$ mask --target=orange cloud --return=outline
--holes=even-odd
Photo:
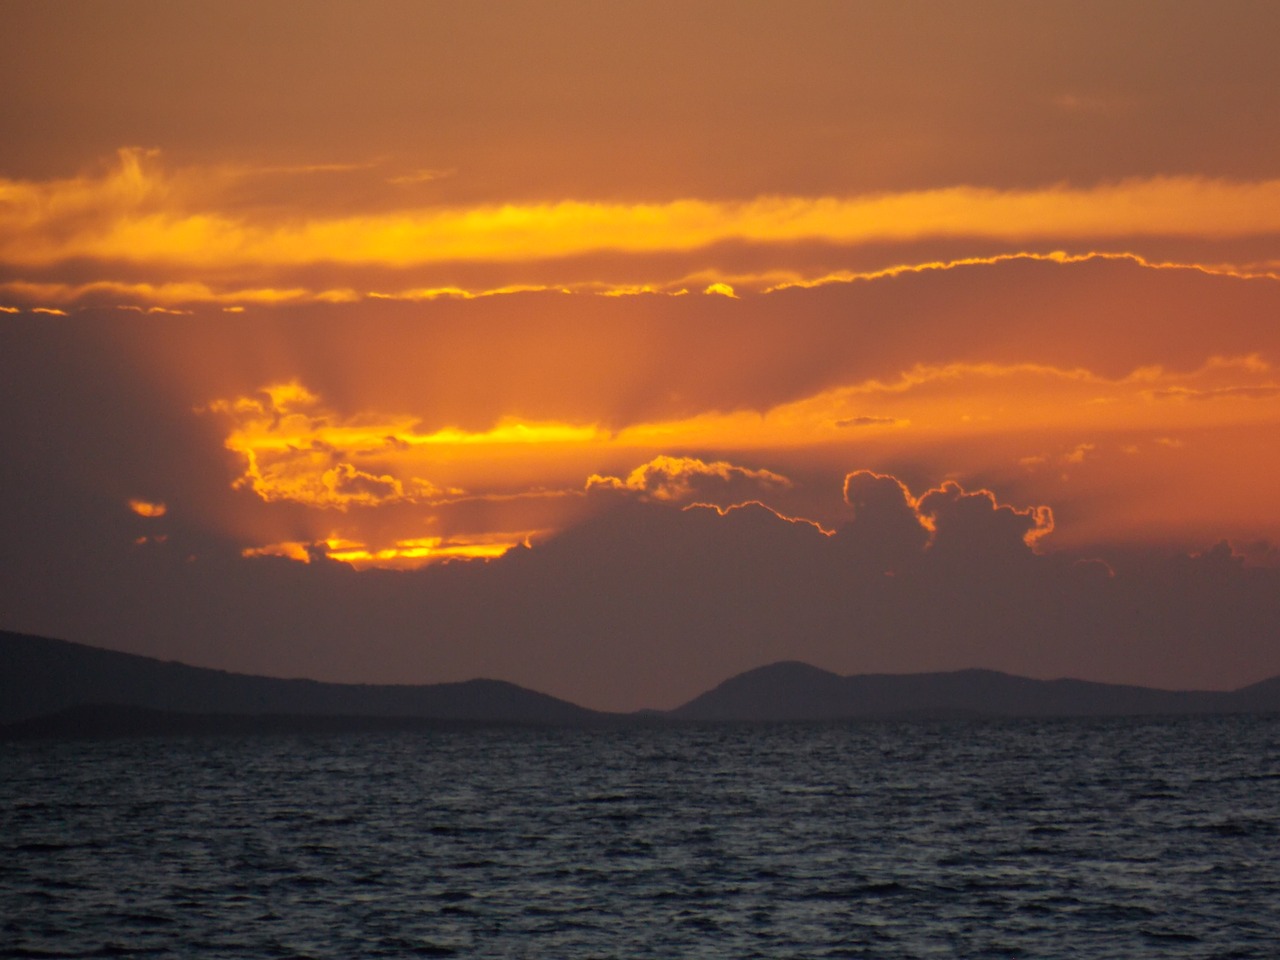
[[[1129,257],[1151,266],[1171,265],[1133,253],[1039,253],[1025,249],[1031,243],[1101,244],[1145,238],[1228,239],[1280,234],[1280,180],[1231,181],[1189,177],[1157,177],[1078,187],[1001,190],[964,186],[853,196],[765,196],[734,200],[677,199],[655,203],[604,202],[569,198],[553,202],[324,211],[310,194],[293,195],[281,183],[314,175],[312,168],[258,170],[217,166],[164,170],[153,151],[121,150],[115,166],[99,175],[44,181],[0,179],[0,262],[12,274],[0,291],[28,302],[67,303],[117,296],[167,306],[196,303],[348,302],[370,297],[416,300],[553,289],[612,294],[702,291],[736,298],[740,291],[816,285],[1022,257],[1068,260],[1097,256]],[[954,238],[1014,245],[1015,251],[989,256],[899,264],[866,270],[788,267],[789,250],[802,243],[850,248],[932,239]],[[450,264],[559,265],[537,278],[467,284],[448,279]],[[688,256],[727,244],[772,250],[773,263],[746,270],[708,269]],[[574,266],[574,259],[599,255],[613,259],[675,256],[668,266],[644,268],[648,275],[610,278],[594,266]],[[256,178],[277,188],[273,201],[248,206],[236,200],[236,185]],[[1276,277],[1256,256],[1259,266],[1186,264],[1205,271]],[[398,287],[361,277],[374,268],[411,279]],[[62,264],[78,262],[75,281],[57,275]],[[85,264],[98,264],[99,277],[83,280]],[[321,270],[328,282],[317,286],[310,270]]]
[[[1210,264],[1154,260],[1129,251],[1089,251],[1081,253],[1068,253],[1064,251],[1038,252],[1025,250],[998,254],[898,264],[871,270],[849,270],[835,271],[808,278],[780,273],[771,278],[765,273],[754,279],[770,281],[762,288],[765,293],[791,288],[811,288],[832,284],[893,278],[905,275],[943,271],[972,266],[988,266],[1018,261],[1052,262],[1066,265],[1102,261],[1128,262],[1151,270],[1188,270],[1210,275],[1229,276],[1241,279],[1280,279],[1273,265],[1252,265]]]
[[[1089,535],[1137,532],[1160,521],[1132,506],[1138,500],[1156,502],[1148,487],[1156,475],[1216,511],[1225,500],[1207,495],[1225,482],[1210,462],[1223,448],[1206,434],[1271,436],[1280,426],[1280,395],[1271,358],[1256,353],[1210,356],[1188,370],[1150,364],[1119,373],[1048,362],[982,362],[912,363],[895,371],[894,358],[849,366],[852,370],[881,370],[877,376],[832,380],[839,384],[780,403],[733,407],[753,396],[745,373],[727,389],[695,393],[701,382],[671,380],[674,416],[629,420],[612,395],[633,390],[627,349],[608,353],[604,339],[581,351],[582,365],[617,361],[618,386],[566,384],[566,397],[545,376],[505,389],[529,362],[523,348],[500,358],[492,395],[482,384],[460,382],[419,394],[398,380],[386,389],[374,378],[331,376],[313,362],[300,366],[346,398],[381,395],[383,403],[338,407],[299,380],[280,380],[255,393],[227,394],[201,408],[225,426],[224,445],[235,460],[227,481],[252,496],[236,500],[235,534],[242,543],[314,542],[330,531],[334,513],[345,513],[343,535],[371,557],[382,549],[384,561],[408,560],[425,521],[448,543],[468,543],[493,531],[564,530],[598,508],[589,492],[611,490],[654,501],[729,504],[755,500],[829,524],[835,521],[801,481],[817,470],[842,471],[851,456],[872,468],[894,470],[915,463],[918,477],[1012,484],[1020,496],[1090,498],[1089,515],[1103,517],[1103,504],[1116,506]],[[1257,441],[1235,487],[1247,493],[1246,477],[1265,477],[1268,444]],[[608,429],[586,419],[515,417],[503,412],[508,405],[558,415],[581,411],[598,414]],[[1159,436],[1185,443],[1184,462],[1173,463]],[[1086,530],[1078,512],[1067,511],[1066,541]],[[256,520],[250,502],[282,505]],[[472,353],[466,368],[482,369],[487,352]],[[705,306],[723,313],[741,305],[718,300]],[[958,336],[960,355],[983,355]],[[1091,360],[1107,352],[1091,347],[1077,355]],[[552,339],[545,357],[563,362]],[[1182,518],[1187,511],[1165,505],[1169,517]],[[1018,355],[997,342],[996,355]],[[298,369],[286,355],[276,367]],[[464,420],[475,403],[484,413]],[[439,544],[423,555],[441,556]]]
[[[311,563],[311,554],[306,543],[295,541],[284,541],[251,548],[247,548],[241,551],[241,555],[247,558],[275,556],[289,559],[304,563]]]
[[[428,564],[461,560],[491,560],[502,556],[521,543],[523,539],[504,541],[489,539],[481,541],[467,541],[460,538],[425,537],[400,540],[390,547],[371,549],[363,545],[347,544],[327,550],[326,554],[330,559],[348,564],[358,569],[373,567],[396,569],[416,569]]]
[[[136,498],[129,500],[128,505],[131,510],[139,516],[147,518],[156,518],[164,516],[167,512],[167,506],[162,502],[154,502]]]
[[[227,171],[188,169],[173,177],[154,166],[154,153],[122,149],[118,167],[101,177],[42,182],[0,180],[0,261],[15,265],[47,264],[77,258],[224,266],[237,264],[374,263],[400,266],[440,261],[545,259],[602,250],[637,252],[698,249],[729,240],[785,244],[814,238],[842,244],[936,236],[1089,238],[1151,236],[1234,237],[1280,232],[1280,180],[1240,182],[1189,177],[1160,177],[1077,188],[1058,186],[1026,190],[999,190],[964,186],[855,197],[777,196],[735,201],[675,200],[664,203],[621,204],[573,200],[464,208],[423,208],[364,215],[299,219],[296,214],[274,221],[218,210],[218,191]]]
[[[725,493],[744,484],[754,488],[777,489],[791,487],[791,481],[781,475],[768,470],[755,470],[734,465],[724,461],[708,463],[696,458],[661,455],[631,471],[625,479],[594,474],[587,479],[586,489],[604,489],[640,493],[647,499],[662,501],[684,501],[694,497],[707,497]]]
[[[1267,364],[1256,356],[1209,359],[1200,369],[1184,372],[1146,366],[1119,378],[1103,376],[1087,369],[1029,363],[1009,364],[985,363],[917,364],[889,380],[873,379],[825,391],[760,412],[706,413],[685,419],[633,425],[617,432],[618,445],[653,445],[676,449],[704,446],[744,449],[848,443],[850,428],[859,428],[858,437],[908,446],[943,436],[968,437],[1033,430],[1083,428],[1107,431],[1217,426],[1238,423],[1280,423],[1280,393]],[[1188,406],[1161,401],[1191,398],[1216,401]]]
[[[333,536],[315,542],[285,541],[244,549],[241,553],[245,558],[278,557],[309,564],[316,555],[360,569],[372,568],[391,569],[418,569],[429,564],[461,560],[488,560],[498,558],[522,543],[527,543],[528,535],[514,537],[509,534],[490,535],[481,538],[443,537],[423,537],[398,540],[391,546],[375,548],[359,541]]]
[[[214,401],[202,408],[227,422],[225,445],[240,461],[234,487],[253,491],[261,501],[348,512],[360,508],[511,502],[507,517],[521,514],[520,500],[583,490],[574,477],[586,476],[586,489],[624,491],[655,500],[727,503],[791,496],[791,482],[783,473],[700,457],[706,448],[804,460],[825,450],[827,459],[855,442],[869,463],[950,447],[957,466],[995,456],[1006,465],[1026,468],[1054,461],[1083,469],[1094,464],[1104,447],[1137,449],[1154,437],[1225,428],[1274,428],[1280,425],[1280,395],[1267,362],[1251,356],[1211,359],[1198,369],[1184,372],[1144,366],[1118,378],[1044,364],[958,363],[914,366],[892,379],[868,379],[758,411],[709,412],[604,430],[595,425],[500,418],[489,429],[424,428],[417,415],[335,411],[298,381],[276,383],[255,394]],[[1052,446],[1026,449],[1025,437],[1044,437]],[[566,504],[555,511],[564,516],[578,509]],[[623,473],[616,466],[643,461]]]
[[[224,446],[241,457],[244,467],[234,486],[253,490],[263,501],[290,501],[318,508],[346,509],[402,503],[425,503],[466,493],[460,486],[442,486],[415,473],[443,466],[467,452],[500,457],[504,451],[588,444],[606,439],[608,435],[594,426],[504,419],[486,431],[468,431],[453,427],[421,432],[418,417],[368,414],[345,417],[323,407],[320,398],[295,381],[267,386],[257,395],[215,400],[203,409],[226,417],[232,424]]]
[[[85,304],[137,309],[139,304],[153,304],[151,309],[204,304],[222,306],[227,312],[242,312],[245,304],[266,307],[314,303],[339,304],[369,300],[419,302],[442,300],[475,300],[521,293],[553,292],[589,296],[622,297],[648,295],[683,296],[701,286],[704,293],[740,299],[739,290],[759,294],[848,283],[890,279],[902,276],[1021,261],[1051,262],[1065,265],[1102,261],[1123,261],[1151,270],[1182,270],[1241,279],[1280,280],[1274,264],[1214,264],[1151,259],[1132,252],[1087,251],[1082,253],[1019,251],[984,256],[900,263],[874,269],[817,271],[791,267],[760,270],[703,269],[667,278],[657,274],[645,282],[580,278],[571,268],[547,266],[547,270],[561,275],[546,282],[501,283],[494,285],[442,284],[381,289],[352,286],[335,287],[218,285],[196,280],[155,282],[106,280],[77,283],[54,281],[13,280],[0,282],[0,293],[28,303]],[[35,312],[66,314],[46,305]],[[0,307],[0,311],[18,313],[20,307]]]

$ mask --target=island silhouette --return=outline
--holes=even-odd
[[[800,662],[781,662],[746,671],[672,710],[619,714],[596,711],[504,681],[485,679],[425,685],[346,684],[239,674],[108,650],[57,639],[0,631],[0,735],[6,738],[387,729],[479,724],[571,725],[612,723],[825,721],[860,718],[1102,716],[1280,712],[1280,676],[1232,691],[1178,691],[1068,679],[1038,680],[982,669],[913,674],[868,674],[843,676]]]

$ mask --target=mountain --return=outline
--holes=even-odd
[[[58,640],[0,631],[0,735],[12,737],[273,731],[312,732],[417,728],[461,723],[570,724],[610,722],[794,721],[876,717],[947,716],[1088,716],[1204,713],[1280,712],[1280,676],[1231,692],[1173,691],[1065,679],[1041,681],[980,669],[925,674],[841,676],[798,661],[776,663],[739,674],[675,710],[622,715],[597,712],[507,682],[483,679],[431,685],[356,685],[246,675],[185,665]]]
[[[755,721],[814,720],[868,717],[967,715],[980,716],[1086,716],[1203,713],[1280,712],[1280,677],[1231,692],[1175,691],[1065,679],[1040,681],[982,669],[903,675],[875,674],[842,676],[799,662],[780,662],[740,674],[667,714],[675,719],[703,721]]]
[[[95,722],[120,725],[123,712],[102,709],[106,705],[189,715],[252,715],[278,718],[311,716],[383,718],[413,718],[438,721],[548,724],[588,722],[606,715],[502,681],[483,680],[427,685],[366,685],[325,683],[302,679],[279,679],[200,668],[58,640],[0,631],[0,723],[7,724],[68,711],[90,732]],[[131,714],[141,723],[146,713]]]

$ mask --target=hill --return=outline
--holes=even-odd
[[[800,662],[782,662],[743,672],[670,712],[646,711],[631,715],[601,713],[503,681],[482,679],[429,685],[361,685],[263,677],[190,666],[53,639],[0,631],[0,735],[9,737],[357,730],[410,729],[455,724],[550,724],[829,720],[880,717],[1025,716],[1031,717],[1280,712],[1280,676],[1230,692],[1164,690],[1066,679],[1042,681],[981,669],[904,675],[874,674],[843,676]]]
[[[0,631],[0,723],[8,724],[90,705],[114,705],[185,714],[415,718],[449,721],[549,724],[586,722],[604,715],[556,698],[501,681],[477,679],[464,682],[427,685],[368,685],[325,683],[302,679],[282,679],[231,673],[101,649],[65,641]]]
[[[1280,677],[1231,692],[1175,691],[1065,679],[1042,681],[981,669],[905,675],[873,674],[842,676],[800,662],[782,662],[741,673],[669,713],[673,718],[704,721],[751,720],[814,720],[865,717],[969,715],[982,716],[1086,716],[1280,711]]]

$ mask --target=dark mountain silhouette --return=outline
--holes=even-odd
[[[748,720],[810,720],[864,717],[969,715],[980,716],[1083,716],[1280,711],[1280,677],[1231,692],[1174,691],[1064,679],[1043,682],[983,669],[904,675],[865,675],[841,676],[800,662],[781,662],[742,673],[669,713],[674,718],[705,721]]]
[[[924,716],[1086,716],[1208,713],[1280,712],[1280,676],[1232,692],[1174,691],[1073,680],[1039,681],[981,669],[906,675],[839,675],[799,662],[776,663],[737,675],[675,710],[622,715],[597,712],[504,681],[484,680],[428,685],[356,685],[236,674],[106,650],[70,642],[0,631],[0,734],[8,737],[262,732],[409,729],[461,724],[579,724],[607,722],[659,723],[673,721],[787,721]]]
[[[427,685],[357,685],[243,675],[106,650],[70,642],[0,631],[0,723],[8,724],[78,708],[82,727],[93,728],[85,706],[113,705],[184,714],[413,718],[449,721],[550,724],[585,722],[604,715],[503,681],[483,680]],[[122,712],[98,710],[93,716],[107,725],[120,723]]]

